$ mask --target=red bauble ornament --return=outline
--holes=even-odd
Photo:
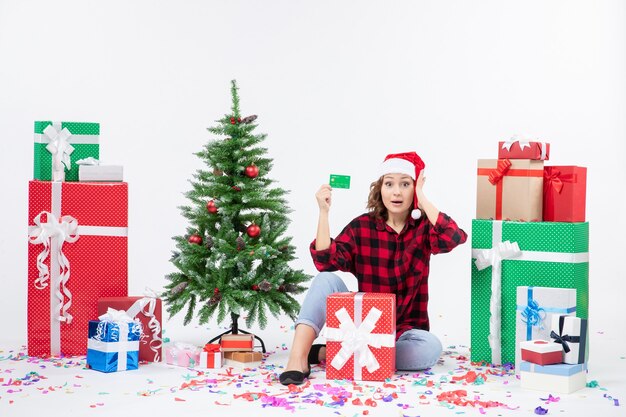
[[[202,237],[196,234],[193,234],[188,238],[188,242],[192,244],[194,244],[201,245],[203,241]]]
[[[206,207],[208,212],[213,214],[217,213],[218,209],[216,205],[215,204],[214,200],[210,200],[207,204]]]
[[[230,123],[234,125],[235,124],[241,122],[241,118],[234,119],[236,118],[232,117],[230,119]]]
[[[220,292],[218,288],[215,288],[214,291],[215,296],[216,295]]]
[[[237,186],[232,186],[231,188],[236,191],[238,192],[241,191],[241,188]]]
[[[255,224],[253,224],[247,227],[246,233],[252,238],[255,238],[259,236],[261,232],[261,228],[257,225]]]
[[[259,286],[255,284],[253,285],[252,286],[252,290],[255,291],[259,291]]]
[[[254,164],[247,166],[245,169],[245,175],[249,177],[250,178],[256,178],[259,174],[259,168],[255,165]]]

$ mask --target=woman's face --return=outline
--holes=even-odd
[[[381,190],[381,194],[382,200],[389,213],[397,215],[405,214],[413,209],[414,182],[412,178],[405,174],[384,174]]]

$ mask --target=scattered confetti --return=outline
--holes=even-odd
[[[543,408],[540,406],[539,406],[535,408],[534,412],[538,415],[544,415],[548,413],[548,409]]]

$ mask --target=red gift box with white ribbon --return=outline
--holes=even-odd
[[[101,183],[47,182],[34,180],[29,182],[28,303],[28,354],[33,356],[62,355],[85,355],[87,350],[88,322],[97,317],[97,300],[102,297],[126,296],[128,289],[127,231],[128,219],[128,187],[126,183]]]
[[[326,355],[327,360],[326,371],[326,379],[348,379],[368,381],[383,381],[393,375],[395,371],[396,300],[395,294],[381,293],[337,293],[327,296],[327,316],[326,327],[323,333],[327,340]]]

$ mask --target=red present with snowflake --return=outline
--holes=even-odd
[[[123,310],[132,318],[141,320],[143,330],[139,345],[139,361],[154,362],[160,362],[162,359],[162,302],[154,293],[146,296],[120,297],[112,297],[102,298],[98,300],[97,305],[98,316],[106,313],[110,307],[119,310]]]
[[[128,188],[127,183],[87,183],[30,181],[29,186],[28,302],[28,354],[36,356],[51,355],[85,355],[87,350],[88,322],[97,317],[97,302],[100,297],[127,296],[128,268],[127,254]]]
[[[326,356],[327,360],[326,371],[326,379],[348,379],[368,381],[383,381],[393,375],[395,371],[396,301],[395,294],[379,293],[336,293],[327,297],[327,320],[324,335],[327,340]]]

